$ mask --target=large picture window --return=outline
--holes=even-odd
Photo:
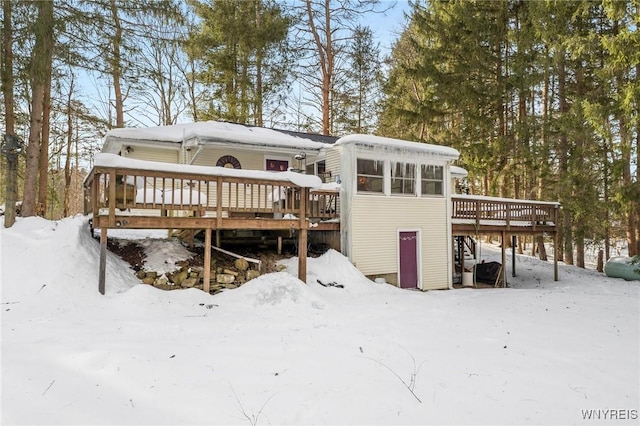
[[[443,166],[427,165],[421,165],[421,195],[443,195]]]
[[[416,193],[415,188],[416,168],[415,164],[405,163],[393,163],[391,170],[391,194],[402,194],[413,195]]]
[[[360,159],[357,159],[357,192],[366,192],[383,193],[384,171],[384,162],[378,160]]]

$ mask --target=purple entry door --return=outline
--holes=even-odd
[[[399,232],[399,256],[400,278],[400,288],[417,288],[418,282],[418,251],[417,244],[418,240],[416,231],[409,232]]]

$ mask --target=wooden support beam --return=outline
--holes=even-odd
[[[307,201],[309,197],[309,188],[300,188],[300,192],[299,215],[300,221],[298,226],[299,230],[298,235],[298,278],[306,284],[307,270],[307,233],[308,226],[306,214],[307,207]]]
[[[209,294],[210,290],[211,266],[211,239],[212,229],[208,228],[205,231],[204,261],[203,291]]]
[[[107,245],[107,230],[106,226],[101,228],[100,244],[99,267],[99,290],[100,294],[104,295],[105,293],[106,263]]]
[[[501,234],[501,253],[502,267],[501,271],[502,277],[503,287],[506,287],[506,231],[502,231]]]
[[[300,229],[298,233],[298,278],[306,284],[307,268],[307,229]]]
[[[112,226],[126,229],[197,229],[216,228],[217,219],[208,217],[172,217],[142,216],[133,215],[129,216],[116,216],[114,219],[114,224],[120,220],[119,226]],[[297,229],[299,225],[299,219],[248,218],[232,218],[222,218],[220,230],[227,230],[243,229],[264,230],[284,230]],[[98,223],[94,223],[95,228],[100,228],[99,224],[105,224],[105,226],[110,227],[107,216],[98,216]]]
[[[514,235],[512,235],[512,277],[516,277],[516,253],[517,237]]]
[[[558,281],[559,280],[558,273],[558,259],[557,261],[558,255],[558,232],[554,232],[554,281]]]
[[[464,252],[465,254],[464,245],[464,241],[462,241],[462,245],[458,245],[459,254],[461,269],[461,277],[465,276],[464,275],[465,269],[465,257]]]

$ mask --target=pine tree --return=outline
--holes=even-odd
[[[286,82],[286,69],[287,61],[283,46],[286,40],[291,20],[275,2],[267,2],[263,0],[215,0],[210,4],[199,2],[193,2],[194,10],[201,20],[195,31],[191,33],[187,47],[189,56],[202,58],[203,69],[198,75],[199,82],[212,88],[211,95],[198,113],[200,117],[220,119],[243,123],[262,125],[265,113],[264,108],[273,95],[280,92]]]
[[[380,49],[378,44],[374,43],[373,34],[370,28],[359,26],[354,31],[352,38],[349,42],[346,55],[347,66],[341,79],[341,84],[336,84],[334,92],[336,100],[333,113],[335,133],[372,133],[376,125],[377,107],[380,97],[380,88],[382,80],[382,65],[380,57]]]
[[[584,266],[584,252],[589,241],[608,238],[611,224],[623,218],[630,247],[638,233],[638,179],[632,175],[633,163],[637,157],[638,97],[638,1],[492,2],[451,0],[414,4],[408,26],[393,49],[379,131],[388,135],[454,146],[461,151],[461,165],[468,169],[474,193],[560,200],[563,205],[561,220],[562,247],[556,250],[557,256],[572,264],[575,246],[578,266]],[[618,200],[618,208],[607,201]]]

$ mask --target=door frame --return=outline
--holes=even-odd
[[[417,278],[417,288],[422,290],[422,259],[421,228],[397,228],[396,231],[397,257],[397,287],[400,288],[400,274],[401,270],[400,253],[400,232],[416,232],[416,256]]]

